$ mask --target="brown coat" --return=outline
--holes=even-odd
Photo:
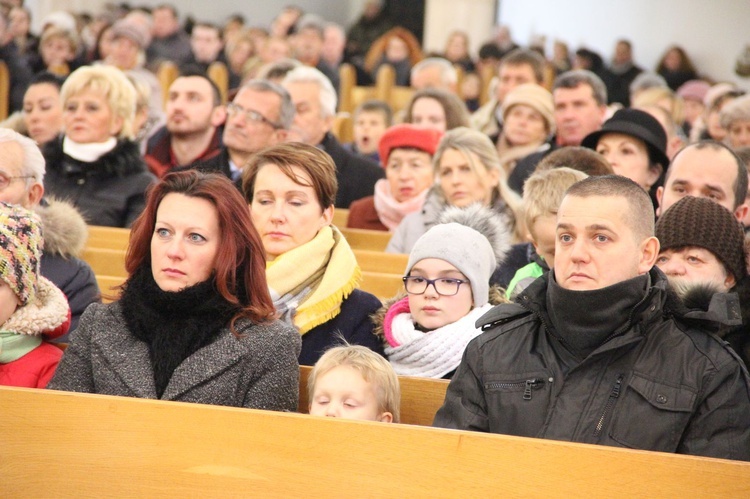
[[[385,231],[389,230],[380,220],[374,206],[374,196],[369,196],[352,202],[349,208],[349,213],[347,221],[347,227],[350,228]]]

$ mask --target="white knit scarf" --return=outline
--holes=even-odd
[[[483,331],[475,327],[475,322],[494,306],[488,303],[481,307],[473,309],[468,314],[457,321],[426,333],[417,330],[410,313],[402,313],[395,316],[391,324],[392,337],[400,344],[396,347],[386,346],[385,353],[397,374],[431,378],[440,378],[456,369],[460,363],[464,351],[469,342]]]

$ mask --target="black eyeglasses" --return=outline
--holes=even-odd
[[[417,295],[425,293],[429,285],[432,285],[436,292],[442,296],[453,296],[458,293],[462,284],[469,283],[469,281],[460,279],[450,278],[445,278],[429,279],[419,276],[406,276],[402,278],[407,293]]]
[[[258,112],[253,110],[248,110],[234,103],[229,103],[226,107],[228,114],[232,116],[242,113],[246,120],[258,123],[264,123],[276,130],[284,128],[281,124],[273,122]]]
[[[6,189],[14,179],[25,179],[34,178],[34,176],[32,175],[10,176],[5,173],[0,171],[0,191]]]

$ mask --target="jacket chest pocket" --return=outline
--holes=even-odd
[[[697,393],[688,387],[667,385],[644,377],[634,373],[632,378],[623,393],[613,416],[611,429],[609,435],[615,441],[627,447],[631,448],[670,452],[676,452],[683,433],[690,420]]]
[[[554,378],[544,372],[532,372],[528,373],[502,374],[487,376],[483,384],[491,432],[527,436],[536,436],[542,428],[549,401],[552,385]]]

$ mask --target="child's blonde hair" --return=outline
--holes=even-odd
[[[357,345],[342,345],[327,350],[316,363],[311,372],[308,379],[308,393],[311,404],[317,379],[338,366],[347,366],[353,368],[369,383],[374,385],[380,412],[391,412],[394,423],[398,423],[400,419],[400,387],[398,377],[389,362],[384,358],[366,347]]]
[[[538,171],[531,175],[525,183],[522,202],[525,224],[530,233],[537,218],[546,215],[555,215],[567,189],[575,183],[589,177],[584,173],[565,166],[544,171]]]

